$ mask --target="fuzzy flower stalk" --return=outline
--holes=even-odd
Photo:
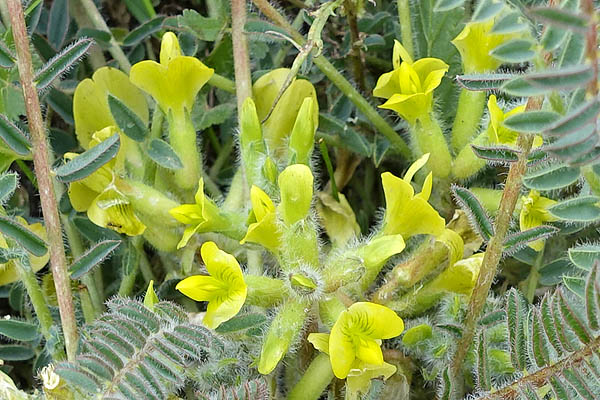
[[[436,155],[428,167],[440,178],[446,178],[450,172],[452,160],[446,140],[441,129],[433,113],[433,92],[440,84],[449,67],[444,61],[436,58],[425,58],[414,61],[400,42],[395,41],[393,56],[393,62],[394,70],[384,74],[379,78],[372,95],[387,99],[379,108],[390,109],[398,113],[410,126],[412,134],[412,142],[419,155],[430,152]]]

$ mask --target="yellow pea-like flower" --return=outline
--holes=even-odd
[[[399,115],[414,126],[418,118],[428,117],[433,105],[433,92],[440,84],[442,79],[449,67],[444,61],[436,58],[423,58],[414,62],[400,42],[395,40],[393,60],[394,70],[381,75],[373,92],[374,96],[388,99],[385,103],[379,107],[396,111]]]
[[[252,186],[250,196],[252,207],[252,216],[255,221],[249,225],[246,235],[240,242],[242,244],[249,242],[260,244],[271,252],[276,253],[281,245],[281,234],[278,229],[276,222],[276,210],[275,206],[270,198],[263,190],[256,186]]]
[[[557,201],[541,196],[539,192],[535,190],[531,190],[528,195],[522,197],[522,204],[519,221],[520,223],[520,230],[523,231],[534,228],[548,222],[558,221],[547,209],[556,204]],[[541,251],[545,242],[541,239],[528,243],[529,247],[537,251]]]
[[[172,32],[168,32],[163,35],[161,43],[160,58],[160,63],[150,60],[141,61],[133,66],[130,73],[131,82],[149,94],[157,101],[163,112],[167,115],[172,111],[175,119],[182,119],[185,111],[191,112],[196,95],[213,74],[214,70],[208,67],[195,57],[183,56],[176,36]]]
[[[382,173],[382,181],[386,202],[386,212],[382,231],[383,235],[391,235],[400,234],[405,240],[414,235],[421,234],[441,235],[445,227],[445,221],[428,202],[431,193],[433,176],[431,171],[426,178],[421,192],[415,195],[414,190],[410,182],[417,171],[427,163],[430,153],[424,155],[412,164],[403,178],[399,178],[388,172]]]
[[[210,276],[197,275],[186,278],[177,284],[176,288],[186,296],[196,301],[208,301],[207,310],[203,322],[209,329],[216,329],[219,325],[235,316],[241,309],[246,299],[247,287],[240,266],[235,257],[219,249],[214,242],[204,242],[200,252]]]
[[[371,379],[382,376],[386,379],[396,372],[396,367],[384,361],[382,352],[380,347],[382,339],[388,339],[400,335],[404,329],[404,324],[401,318],[392,310],[384,306],[366,302],[360,302],[352,305],[340,314],[332,329],[331,334],[321,333],[312,333],[307,337],[316,349],[329,355],[332,369],[337,378],[346,379],[347,389],[351,399],[357,398],[359,393],[366,393],[369,389]]]
[[[488,109],[490,117],[490,120],[487,131],[489,142],[497,144],[503,144],[512,146],[516,145],[519,134],[518,132],[506,128],[503,124],[504,120],[511,116],[525,111],[525,105],[518,106],[505,113],[499,106],[495,95],[491,95],[488,100]],[[533,146],[538,147],[543,144],[543,138],[537,134],[534,139]]]
[[[178,249],[186,246],[191,237],[198,232],[207,232],[212,231],[216,232],[226,230],[229,226],[226,217],[222,215],[216,204],[210,199],[205,196],[204,191],[204,183],[202,177],[199,181],[194,204],[184,204],[170,210],[169,213],[178,221],[189,226],[187,226],[181,239],[177,246]]]

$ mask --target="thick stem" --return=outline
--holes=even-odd
[[[314,63],[327,77],[357,108],[374,126],[377,130],[387,138],[395,149],[404,157],[408,159],[412,158],[412,154],[406,143],[397,133],[358,91],[344,77],[323,55],[313,58]],[[292,26],[267,0],[253,0],[254,3],[265,16],[281,27],[286,30],[299,45],[304,45],[305,41],[304,37],[296,30]]]
[[[502,256],[503,244],[509,228],[514,210],[522,188],[522,179],[527,167],[527,159],[533,143],[533,135],[520,134],[518,144],[521,150],[518,161],[511,165],[503,193],[495,225],[495,233],[488,245],[482,263],[477,283],[473,291],[469,304],[462,336],[458,344],[451,366],[451,376],[456,390],[453,394],[453,398],[461,398],[463,390],[462,371],[463,363],[469,349],[473,342],[477,321],[484,306]],[[529,98],[527,105],[527,110],[541,109],[543,99],[537,98]]]
[[[93,0],[79,0],[79,2],[83,8],[94,28],[104,31],[112,35],[109,42],[110,47],[107,49],[118,63],[124,72],[129,73],[131,65],[127,57],[111,33],[111,31],[97,8],[96,7]]]
[[[246,37],[243,30],[246,20],[246,0],[231,0],[232,34],[234,66],[236,91],[238,110],[240,110],[245,99],[252,96],[252,84],[250,70],[250,62]]]
[[[469,144],[472,139],[476,134],[484,111],[486,99],[486,91],[469,91],[463,88],[460,93],[458,103],[456,115],[453,125],[451,143],[455,153],[458,154],[465,146]]]
[[[410,0],[397,0],[397,4],[399,21],[400,26],[402,43],[404,47],[413,60],[415,55],[414,51],[411,19],[410,4]]]
[[[199,179],[202,175],[202,159],[201,154],[198,150],[196,132],[192,122],[191,117],[187,112],[175,115],[170,111],[168,116],[169,132],[169,139],[170,143],[182,162],[183,168],[174,171],[174,179],[177,186],[185,192],[191,192],[197,187]]]
[[[49,149],[39,102],[37,91],[33,82],[33,70],[26,27],[20,0],[8,0],[8,6],[17,54],[19,75],[24,95],[29,126],[32,140],[34,168],[39,188],[42,211],[48,235],[51,268],[54,279],[68,358],[72,360],[76,355],[78,343],[78,335],[69,277],[67,273],[67,264],[58,209],[50,172]]]
[[[431,155],[427,165],[433,173],[436,178],[442,179],[448,177],[451,171],[452,165],[452,157],[450,153],[446,139],[439,124],[431,114],[428,114],[418,120],[411,130],[413,143],[418,150],[419,154],[431,153]]]
[[[319,399],[322,393],[330,383],[334,376],[328,354],[323,353],[319,353],[313,360],[302,377],[294,387],[288,394],[288,400],[315,400]]]

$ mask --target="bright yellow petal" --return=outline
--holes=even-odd
[[[130,109],[136,113],[144,123],[148,124],[149,116],[147,103],[143,93],[132,84],[128,76],[121,71],[110,67],[102,67],[93,74],[92,79],[86,79],[80,82],[75,91],[73,102],[73,109],[77,138],[82,147],[87,149],[93,133],[106,127],[116,125],[108,105],[108,92],[119,99]]]
[[[408,183],[410,183],[415,174],[424,166],[425,166],[429,159],[430,155],[430,153],[426,153],[414,162],[411,165],[405,174],[403,179]]]
[[[413,67],[418,75],[421,83],[422,89],[424,93],[429,93],[439,86],[443,77],[448,70],[449,66],[442,60],[435,58],[424,58],[416,61]]]
[[[199,224],[205,222],[205,220],[202,214],[202,209],[196,204],[183,204],[168,211],[177,221],[187,225],[192,224]]]
[[[267,214],[275,212],[275,207],[272,200],[270,198],[264,191],[253,184],[250,195],[252,206],[253,212],[257,221],[261,221]]]
[[[199,275],[195,275],[184,279],[176,285],[176,289],[186,296],[196,301],[211,301],[217,294],[225,289],[223,283],[211,276]]]
[[[368,268],[374,268],[383,264],[391,257],[402,252],[405,247],[405,243],[401,235],[384,235],[373,239],[360,249],[360,254],[363,259],[364,265]]]
[[[405,62],[409,64],[413,64],[412,58],[402,44],[398,40],[394,40],[393,55],[392,61],[393,61],[393,69],[399,68],[401,62]]]
[[[190,239],[200,230],[201,226],[201,224],[193,224],[185,228],[184,232],[181,239],[180,240],[177,245],[177,249],[180,249],[186,246]]]
[[[322,333],[312,333],[308,335],[308,341],[313,345],[315,349],[326,354],[329,354],[329,342],[330,334]]]
[[[224,251],[220,250],[214,242],[210,241],[204,243],[201,248],[201,255],[207,270],[213,277],[220,280],[229,286],[238,289],[246,288],[246,285],[243,279],[243,275],[239,264],[234,256]]]
[[[303,219],[307,216],[311,206],[313,194],[313,186],[314,178],[310,169],[307,165],[301,164],[293,164],[284,169],[280,174],[278,178],[278,184],[280,191],[281,201],[279,205],[282,217],[285,223],[289,226]]]
[[[87,210],[93,202],[95,198],[99,195],[99,192],[96,192],[90,189],[79,181],[76,181],[69,184],[68,194],[71,204],[76,211],[81,212],[87,211]]]
[[[345,331],[347,326],[347,318],[348,312],[346,309],[340,316],[334,325],[331,332],[329,343],[329,351],[332,369],[336,377],[343,379],[347,376],[356,358],[355,349],[352,337],[347,335]]]
[[[219,325],[235,316],[241,309],[245,301],[247,292],[245,286],[244,289],[233,293],[230,292],[225,295],[215,297],[209,302],[205,316],[203,320],[204,325],[211,329],[216,329]]]
[[[428,201],[430,197],[432,190],[433,178],[433,174],[431,171],[427,176],[423,184],[421,192],[414,197],[419,198],[420,198],[426,201]]]
[[[173,59],[182,55],[179,44],[178,40],[175,34],[171,32],[166,32],[163,36],[161,40],[160,61],[161,65],[167,66]]]
[[[243,244],[247,242],[258,243],[273,253],[277,253],[279,248],[281,245],[281,234],[278,229],[276,221],[276,214],[273,212],[264,216],[264,218],[259,222],[253,223],[249,225],[247,232],[243,239],[239,243]]]
[[[404,119],[412,125],[414,125],[417,119],[429,112],[431,110],[432,100],[432,93],[427,94],[421,93],[416,93],[412,94],[395,94],[389,98],[387,102],[379,106],[379,108],[388,109],[395,111]]]
[[[109,187],[94,200],[87,211],[88,218],[97,225],[114,230],[120,233],[123,233],[129,236],[134,236],[141,235],[145,231],[146,227],[138,218],[135,214],[131,205],[125,196],[118,191],[114,186]]]
[[[372,339],[368,338],[361,338],[358,342],[356,353],[356,357],[366,363],[370,364],[379,365],[383,364],[383,356],[381,348],[379,343]]]
[[[405,180],[395,176],[389,172],[386,172],[381,175],[382,185],[383,186],[386,203],[386,221],[387,219],[387,214],[392,215],[396,214],[411,200],[414,195],[414,190],[410,184]]]
[[[404,329],[404,324],[402,319],[391,309],[382,305],[368,302],[357,302],[350,306],[347,311],[348,319],[346,326],[351,326],[355,329],[359,329],[360,334],[366,334],[373,339],[387,339],[395,337],[401,334]]]
[[[373,96],[387,99],[401,92],[400,85],[400,69],[394,69],[396,70],[386,73],[382,74],[378,79],[375,89],[373,91]]]

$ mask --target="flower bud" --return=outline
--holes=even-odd
[[[283,220],[287,226],[289,226],[307,217],[311,205],[313,193],[313,176],[309,167],[302,164],[295,164],[286,168],[278,177],[278,184],[280,189],[281,201],[279,208]]]
[[[313,98],[309,97],[306,97],[303,102],[296,119],[290,138],[289,148],[290,156],[290,163],[304,164],[308,165],[311,153],[314,146],[314,138],[318,121],[315,120],[315,115],[314,110],[315,104]]]

